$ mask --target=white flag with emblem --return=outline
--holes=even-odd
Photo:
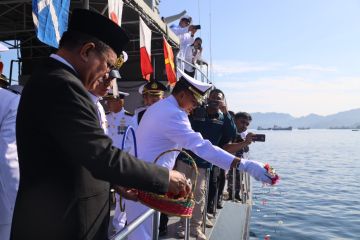
[[[110,19],[114,22],[120,26],[121,26],[122,15],[123,7],[123,1],[121,0],[108,0],[108,14]]]

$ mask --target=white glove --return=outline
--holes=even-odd
[[[238,170],[246,172],[255,179],[264,183],[272,184],[272,177],[267,171],[264,167],[265,164],[256,161],[250,160],[246,160],[248,159],[241,158],[241,161],[237,168]]]

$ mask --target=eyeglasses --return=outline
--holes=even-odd
[[[116,78],[109,77],[109,73],[105,73],[105,75],[99,79],[99,82],[104,84],[108,84]]]
[[[115,64],[117,63],[113,63],[110,61],[109,60],[104,54],[105,53],[100,52],[99,50],[95,49],[95,51],[99,57],[101,57],[104,62],[105,59],[108,71],[109,72],[114,69],[116,69],[116,68]]]

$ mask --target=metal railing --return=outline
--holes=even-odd
[[[154,210],[154,209],[150,209],[141,215],[129,224],[126,226],[120,231],[116,233],[112,236],[111,235],[110,240],[121,240],[125,239],[129,235],[145,221],[150,217],[153,216],[153,235],[152,239],[154,240],[158,240],[159,238],[159,230],[158,232],[159,226],[160,212]],[[185,222],[185,240],[189,240],[190,234],[190,222],[188,218],[187,218]]]
[[[177,63],[177,68],[178,68],[183,71],[185,70],[185,66],[189,66],[193,67],[195,71],[195,75],[194,78],[202,82],[210,83],[210,81],[208,75],[209,71],[208,66],[208,64],[203,61],[200,62],[204,63],[200,65],[196,65],[192,63],[187,61],[183,58],[179,56],[176,57]],[[203,69],[205,65],[206,67],[206,74]]]
[[[158,212],[153,209],[150,209],[141,215],[132,222],[123,228],[121,231],[110,237],[111,240],[123,240],[146,220],[151,216],[153,216],[153,233],[156,231],[155,235],[154,233],[153,236],[153,240],[158,239],[158,232],[157,230],[159,226],[159,212]]]
[[[250,193],[251,189],[250,182],[250,176],[248,173],[241,171],[240,171],[239,175],[240,187],[240,191],[241,201],[243,204],[247,203],[248,200],[250,200]],[[229,171],[233,171],[232,178],[232,199],[230,199],[234,202],[235,201],[236,185],[236,173],[237,169],[235,168]]]

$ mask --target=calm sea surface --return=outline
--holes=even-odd
[[[342,130],[295,130],[291,131],[256,131],[266,134],[266,143],[257,143],[250,145],[250,158],[271,163],[277,170],[281,177],[280,183],[275,187],[262,187],[260,183],[253,181],[253,206],[251,222],[251,239],[265,239],[267,234],[270,240],[279,239],[360,239],[360,131]]]

